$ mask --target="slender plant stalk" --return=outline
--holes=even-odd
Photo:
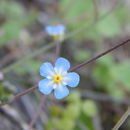
[[[70,68],[70,72],[76,71],[81,68],[88,64],[93,62],[100,58],[101,57],[107,54],[120,47],[130,42],[130,39],[127,40],[117,45],[106,51],[91,59],[87,61],[76,66],[71,69]],[[37,86],[30,88],[23,92],[15,96],[16,97],[12,100],[14,101],[22,96],[23,96],[29,93],[38,88]],[[2,105],[1,103],[0,107]]]
[[[56,56],[54,57],[58,58],[60,55],[61,47],[62,43],[61,42],[57,42],[56,47]]]
[[[82,67],[100,58],[101,57],[102,57],[107,54],[120,47],[130,42],[130,39],[129,39],[125,41],[120,44],[117,45],[104,52],[93,58],[88,61],[87,61],[76,66],[71,69],[70,71],[76,71]]]
[[[117,123],[112,130],[118,130],[121,126],[126,120],[130,114],[130,107],[129,107],[126,112],[125,112],[121,118]]]
[[[30,93],[37,89],[39,87],[35,86],[33,87],[32,87],[18,94],[12,99],[10,99],[12,100],[6,103],[0,103],[0,106],[6,105],[11,103],[25,95]]]
[[[29,93],[30,93],[38,88],[39,87],[36,86],[32,87],[28,89],[21,93],[17,94],[13,100],[11,101],[14,101],[18,99],[20,98],[18,97],[21,97]]]

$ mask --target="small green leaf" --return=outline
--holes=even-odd
[[[61,115],[62,111],[60,108],[61,107],[56,106],[52,106],[50,112],[51,116],[54,117],[52,116],[56,117],[57,115],[57,117]]]
[[[86,115],[91,117],[95,116],[96,112],[97,112],[95,103],[93,101],[89,100],[85,101],[83,103],[83,111]]]
[[[117,83],[119,83],[121,85],[125,85],[123,86],[130,90],[130,62],[122,62],[124,63],[116,64],[116,65],[112,67],[111,72]]]
[[[76,103],[74,104],[72,104],[68,105],[63,114],[64,118],[68,119],[72,119],[73,120],[77,118],[79,116],[80,112],[80,104]]]

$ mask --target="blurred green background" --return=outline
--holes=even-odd
[[[81,63],[112,47],[113,46],[122,42],[129,38],[130,38],[130,16],[129,12],[130,0],[50,0],[1,0],[0,3],[0,102],[6,102],[13,98],[15,94],[25,90],[35,85],[42,77],[39,76],[39,68],[41,64],[46,61],[51,61],[52,63],[55,59],[55,44],[53,39],[44,32],[44,26],[51,25],[64,24],[66,27],[65,37],[62,43],[60,56],[67,58],[71,62],[72,67]],[[78,70],[81,77],[80,85],[76,89],[72,89],[70,95],[63,100],[58,101],[51,95],[47,96],[39,115],[33,126],[37,130],[109,130],[113,127],[130,104],[130,51],[130,45],[128,44],[116,50],[112,53],[97,60],[97,61]],[[30,122],[35,116],[38,110],[43,95],[36,91],[23,97],[9,105],[0,108],[0,122],[1,120],[0,130],[6,129],[7,130],[23,130],[28,129]],[[121,126],[120,130],[126,130],[130,129],[130,121],[128,120]]]

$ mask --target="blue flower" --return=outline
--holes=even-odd
[[[65,30],[65,26],[61,24],[54,26],[47,26],[46,25],[45,30],[48,34],[52,36],[57,35],[62,35],[63,34]]]
[[[54,90],[54,95],[56,98],[57,99],[61,99],[69,95],[69,89],[66,87],[68,86],[72,88],[76,87],[79,83],[80,79],[80,77],[77,73],[73,72],[66,72],[69,70],[70,66],[70,64],[68,60],[64,58],[58,58],[56,61],[54,68],[51,63],[47,62],[43,63],[40,68],[40,75],[46,78],[44,79],[40,81],[39,80],[38,87],[39,91],[44,94],[48,95],[49,94]]]

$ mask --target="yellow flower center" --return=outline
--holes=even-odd
[[[62,81],[62,79],[61,75],[58,74],[54,76],[53,81],[56,83],[58,83]]]

